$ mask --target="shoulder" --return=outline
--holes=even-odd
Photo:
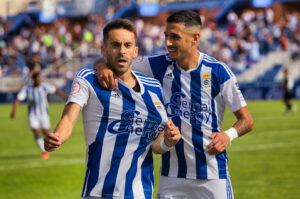
[[[76,78],[80,78],[87,79],[89,75],[90,76],[95,76],[96,74],[96,70],[94,69],[85,68],[81,69],[76,75]]]
[[[213,68],[211,69],[219,74],[225,74],[230,76],[230,77],[234,76],[233,72],[230,69],[225,63],[218,60],[213,57],[210,56],[206,54],[202,53],[203,55],[202,61],[202,65],[205,65],[207,67]]]
[[[160,82],[157,80],[153,78],[138,72],[134,71],[133,71],[137,77],[141,82],[142,83],[145,85],[153,87],[159,87],[160,89],[161,85]]]
[[[158,59],[168,61],[173,61],[169,58],[169,54],[168,53],[164,53],[162,54],[155,55],[149,56],[147,57],[150,59]]]
[[[172,60],[170,59],[168,54],[166,52],[165,54],[161,54],[149,56],[137,57],[139,58],[134,59],[133,63],[136,64],[138,64],[146,61],[147,59],[150,63],[150,64],[154,62],[155,63],[160,62],[158,63],[168,62],[172,62]]]
[[[225,64],[224,63],[216,59],[215,58],[203,53],[202,54],[202,58],[203,62],[206,66],[217,67],[223,67],[221,66]]]
[[[28,84],[22,87],[20,91],[18,92],[27,92],[29,88],[30,89],[32,86],[31,82],[30,84]]]
[[[43,81],[39,87],[43,89],[46,93],[55,93],[56,89],[56,85],[55,87],[54,85],[44,82]]]
[[[50,87],[51,85],[51,87],[55,86],[46,82],[43,82],[39,85],[42,87]]]

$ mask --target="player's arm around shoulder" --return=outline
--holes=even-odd
[[[97,79],[99,84],[104,88],[110,90],[115,90],[118,86],[118,81],[117,77],[109,67],[108,67],[106,58],[104,57],[99,57],[94,63],[94,68],[97,72]],[[137,71],[148,76],[153,77],[152,71],[148,59],[150,57],[145,56],[143,57],[139,57],[133,60],[132,65],[132,70]]]
[[[165,127],[164,131],[160,133],[160,134],[154,142],[153,141],[152,148],[153,152],[157,154],[162,154],[170,150],[181,138],[181,134],[178,127],[173,124],[172,120],[168,120],[165,125]]]
[[[97,73],[97,79],[100,85],[104,88],[109,90],[113,90],[117,88],[118,86],[118,81],[117,77],[109,67],[107,66],[107,62],[105,57],[101,57],[97,59],[94,64],[94,69],[96,69]]]
[[[81,109],[80,105],[76,103],[72,102],[69,102],[69,103],[65,105],[63,112],[62,117],[55,129],[53,133],[49,133],[45,138],[44,141],[45,149],[50,152],[50,151],[54,151],[58,150],[62,143],[63,143],[71,136],[72,130],[76,122]]]

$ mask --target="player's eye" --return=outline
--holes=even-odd
[[[134,45],[131,43],[125,43],[125,47],[128,48],[129,48]]]
[[[119,47],[121,44],[117,42],[113,42],[111,45],[113,46],[111,47]]]
[[[175,40],[180,39],[180,36],[176,35],[177,34],[172,34],[170,37],[173,39],[177,39]]]

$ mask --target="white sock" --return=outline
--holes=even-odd
[[[38,145],[42,152],[45,152],[44,145],[44,141],[41,137],[37,137],[36,140],[37,145]]]

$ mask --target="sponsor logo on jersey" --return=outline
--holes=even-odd
[[[139,117],[140,113],[139,111],[135,110],[128,110],[124,112],[123,112],[120,120],[117,120],[110,123],[108,127],[108,131],[112,134],[120,134],[124,133],[133,134],[146,138],[146,141],[149,142],[155,140],[158,135],[158,133],[164,130],[164,126],[159,122],[152,119],[150,120]]]
[[[193,103],[187,100],[186,99],[186,95],[182,93],[178,92],[175,93],[174,92],[170,99],[170,102],[166,104],[167,113],[168,117],[177,117],[175,116],[182,117],[188,119],[193,123],[197,124],[206,123],[208,122],[211,116],[211,110],[209,104],[203,103],[201,104],[197,103]]]

